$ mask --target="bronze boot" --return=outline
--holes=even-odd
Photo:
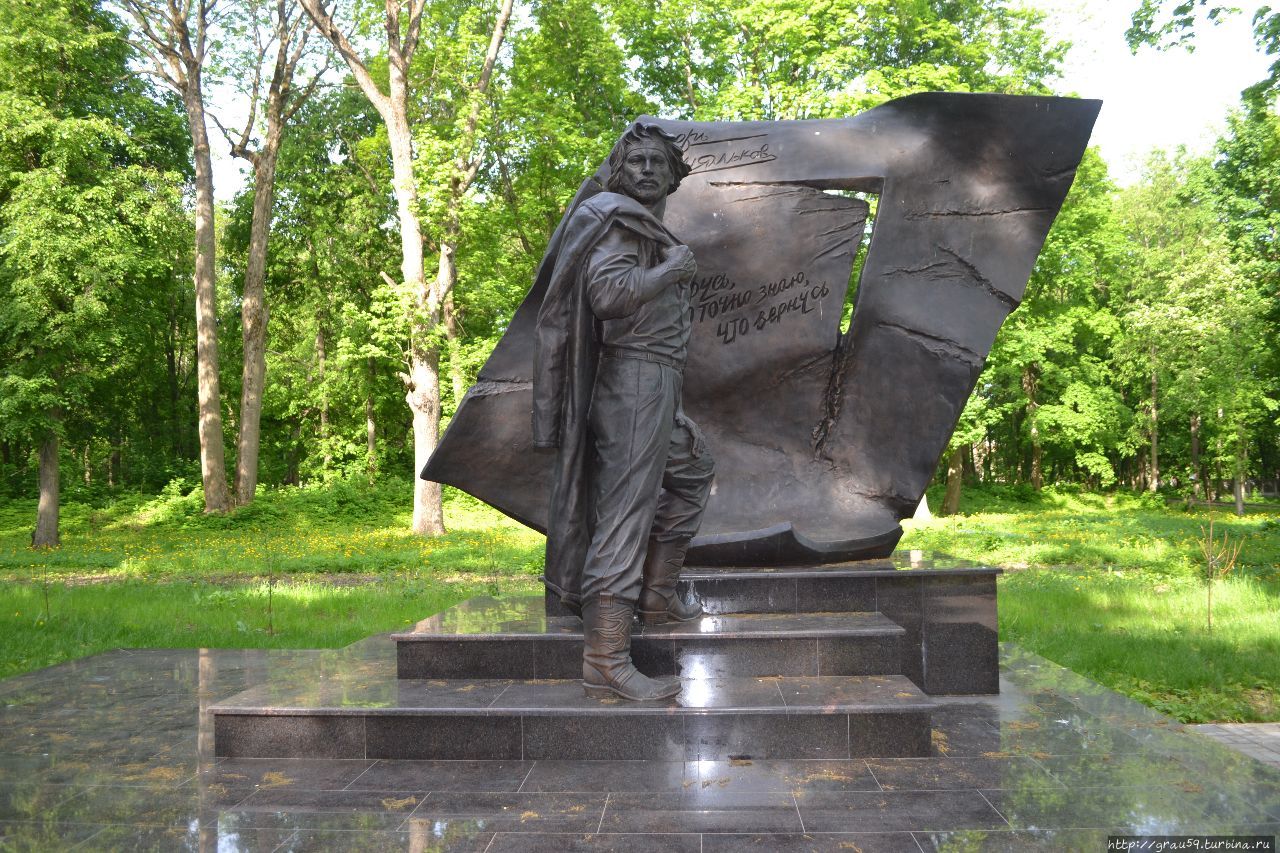
[[[682,600],[678,593],[678,581],[690,540],[684,539],[666,543],[651,539],[643,568],[643,585],[639,600],[640,619],[645,624],[662,624],[669,621],[682,622],[694,620],[704,615],[701,605],[695,602],[691,603]]]
[[[635,606],[615,600],[613,594],[603,593],[583,606],[584,639],[583,680],[586,695],[597,699],[615,696],[635,701],[667,699],[678,694],[683,686],[677,678],[652,679],[637,671],[630,657],[631,632]]]

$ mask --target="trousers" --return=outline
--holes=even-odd
[[[681,410],[682,372],[675,366],[664,362],[605,353],[599,363],[588,420],[594,438],[592,498],[593,535],[587,551],[582,580],[582,600],[589,601],[603,593],[611,593],[618,601],[636,603],[642,586],[642,571],[649,540],[672,542],[694,537],[698,530],[714,477],[714,462],[698,427]]]

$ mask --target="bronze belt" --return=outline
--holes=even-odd
[[[684,366],[683,361],[678,361],[670,356],[633,349],[618,347],[603,347],[600,354],[600,358],[617,359],[628,359],[646,361],[662,364],[670,367],[678,371],[682,371]]]

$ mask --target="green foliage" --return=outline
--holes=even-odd
[[[1212,161],[1176,154],[1153,157],[1139,186],[1118,191],[1096,151],[1088,151],[1039,257],[1020,308],[1007,319],[952,439],[970,484],[1001,485],[1034,501],[1033,483],[1151,489],[1153,444],[1163,490],[1219,498],[1226,480],[1280,477],[1280,308],[1280,124],[1262,98],[1234,115]],[[149,511],[199,531],[247,523],[278,500],[224,522],[206,519],[195,508],[194,337],[182,181],[191,173],[183,111],[129,71],[132,55],[113,16],[87,0],[31,4],[0,0],[0,119],[0,494],[31,497],[39,439],[61,435],[63,488],[73,500],[96,500],[125,486],[153,492],[178,477],[188,486]],[[545,0],[516,13],[479,114],[477,175],[459,207],[452,334],[437,328],[444,418],[450,416],[520,305],[565,206],[629,120],[640,113],[708,119],[802,118],[849,114],[921,89],[1049,93],[1066,47],[1045,29],[1043,15],[1008,4],[873,2],[860,4],[673,0]],[[281,152],[266,286],[271,311],[259,481],[269,486],[369,482],[413,468],[411,425],[404,406],[408,319],[420,308],[398,278],[399,248],[386,128],[349,80],[317,95],[295,116]],[[410,77],[411,120],[428,270],[437,259],[474,92],[471,88],[497,4],[452,0],[428,8]],[[235,412],[241,381],[238,284],[245,272],[253,193],[243,192],[219,219],[223,411]],[[244,18],[224,18],[210,74],[222,75],[253,52]],[[351,11],[361,47],[380,42],[383,7],[361,1]],[[370,71],[385,83],[386,56],[371,55]]]
[[[138,412],[154,410],[154,397],[165,393],[165,360],[159,342],[174,342],[173,307],[184,303],[180,281],[187,264],[181,238],[187,222],[180,194],[187,149],[174,101],[158,97],[128,70],[129,52],[114,18],[89,3],[64,0],[46,4],[5,3],[0,15],[0,273],[0,439],[9,448],[32,447],[53,436],[79,443],[97,440],[119,447],[129,436],[145,431],[141,446],[165,442],[161,429],[141,429]],[[178,384],[176,364],[170,362],[170,384]]]
[[[1201,426],[1200,440],[1209,460],[1243,476],[1249,457],[1248,438],[1274,405],[1275,376],[1267,371],[1272,349],[1268,344],[1265,299],[1234,258],[1228,232],[1220,225],[1216,179],[1207,161],[1153,154],[1143,182],[1125,193],[1119,201],[1120,214],[1133,245],[1123,294],[1128,306],[1121,320],[1125,332],[1118,355],[1119,370],[1143,385],[1145,407],[1159,406],[1161,419],[1185,422],[1193,417]],[[1151,382],[1160,388],[1159,400],[1152,396]]]
[[[1196,28],[1208,25],[1216,25],[1241,11],[1239,7],[1217,4],[1211,0],[1141,0],[1131,16],[1131,25],[1124,35],[1135,54],[1143,45],[1163,50],[1182,46],[1189,52],[1194,51]],[[1280,12],[1269,5],[1262,5],[1251,16],[1256,44],[1269,56],[1277,57],[1268,70],[1267,76],[1244,92],[1246,100],[1260,106],[1273,99],[1280,84]]]
[[[887,0],[860,3],[735,0],[657,2],[653,0],[614,0],[608,5],[629,52],[639,60],[636,74],[645,92],[671,114],[698,119],[801,119],[854,114],[893,97],[930,90],[1043,93],[1067,48],[1043,31],[1043,13],[1002,3],[955,2],[944,6]]]

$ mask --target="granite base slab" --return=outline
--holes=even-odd
[[[28,791],[7,799],[9,816],[0,820],[0,850],[213,850],[226,851],[444,850],[477,853],[553,851],[837,851],[1104,851],[1108,835],[1210,833],[1276,836],[1280,831],[1280,772],[1013,645],[1002,646],[1000,695],[936,700],[932,757],[907,759],[663,761],[385,761],[334,759],[226,759],[215,757],[210,703],[265,682],[314,683],[351,670],[394,681],[394,646],[384,637],[341,650],[119,650],[0,681],[0,780]],[[772,809],[773,822],[754,816],[778,799],[748,794],[794,794],[795,807]],[[986,813],[965,792],[980,794],[1009,825],[991,827]],[[591,814],[587,830],[558,826],[559,815]],[[434,792],[508,795],[452,799]],[[674,822],[666,831],[620,832],[660,824]],[[563,794],[581,794],[563,807]],[[182,788],[195,796],[169,796]]]

